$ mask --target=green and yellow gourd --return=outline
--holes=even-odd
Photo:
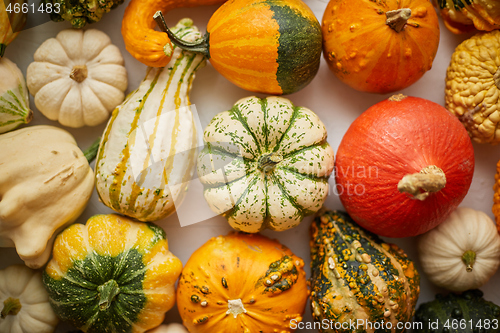
[[[190,103],[188,95],[196,71],[205,64],[204,56],[176,48],[170,64],[163,68],[148,68],[147,75],[137,90],[131,93],[122,104],[115,109],[103,135],[96,163],[96,189],[103,203],[118,212],[142,221],[155,221],[170,215],[183,198],[186,188],[186,183],[192,175],[196,158],[196,129],[193,115],[189,107]],[[188,40],[194,40],[202,36],[189,18],[180,21],[174,29],[178,36]]]
[[[67,321],[87,333],[140,333],[160,325],[164,321],[165,312],[172,308],[175,303],[175,283],[182,270],[182,262],[169,251],[165,232],[158,226],[148,223],[139,223],[118,215],[111,214],[92,216],[85,224],[73,224],[58,235],[54,244],[53,255],[43,274],[43,282],[49,294],[49,301],[55,312],[63,321]]]
[[[404,326],[398,330],[397,322],[403,323],[411,321],[419,294],[419,275],[412,262],[398,246],[384,243],[376,236],[357,226],[347,214],[339,211],[325,211],[317,216],[311,225],[311,267],[312,271],[311,284],[311,301],[313,318],[320,323],[329,323],[321,327],[320,332],[403,332]],[[359,330],[349,330],[349,323],[360,323]],[[376,330],[374,324],[371,328],[368,323],[378,323],[383,329]],[[339,329],[342,323],[346,323],[343,328]]]

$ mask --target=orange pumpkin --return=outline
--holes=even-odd
[[[26,22],[27,14],[22,12],[22,10],[18,10],[18,6],[22,6],[24,2],[23,0],[5,0],[0,2],[0,57],[3,57],[6,48],[17,36],[24,26]]]
[[[325,11],[322,24],[324,56],[330,68],[340,80],[357,90],[376,93],[390,93],[408,87],[422,77],[424,73],[430,69],[438,48],[439,40],[439,27],[437,15],[430,0],[387,0],[383,1],[363,0],[331,0]]]
[[[227,236],[221,236],[211,239],[194,253],[188,261],[182,273],[177,290],[178,308],[184,324],[190,333],[205,333],[226,332],[237,333],[278,332],[283,333],[292,332],[297,323],[301,322],[308,295],[303,260],[297,257],[287,248],[275,240],[271,240],[259,234],[232,233]]]

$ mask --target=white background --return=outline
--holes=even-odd
[[[311,84],[297,93],[287,96],[294,104],[310,108],[318,114],[327,127],[329,142],[336,151],[343,135],[352,121],[370,106],[390,96],[361,93],[350,88],[336,79],[322,58],[320,70]],[[198,72],[193,84],[191,102],[196,105],[202,125],[205,126],[215,114],[228,109],[240,98],[251,95],[251,93],[238,88],[221,76],[209,64]],[[215,217],[200,223],[185,227],[180,226],[178,218],[176,214],[158,222],[167,232],[171,251],[185,263],[193,252],[210,238],[228,233],[230,229],[224,217]],[[474,144],[476,165],[472,186],[462,205],[481,210],[493,217],[491,211],[496,164],[500,157],[500,147]],[[422,97],[444,105],[444,83],[446,70],[455,47],[470,35],[455,36],[444,28],[441,21],[441,39],[438,52],[432,68],[419,82],[401,92],[407,95]],[[50,22],[22,32],[14,42],[7,48],[6,57],[15,61],[25,75],[27,67],[33,60],[33,53],[44,40],[56,36],[57,32],[70,27],[67,22],[59,23]],[[136,88],[145,75],[146,67],[130,56],[125,49],[120,31],[122,18],[127,2],[104,16],[102,21],[87,27],[99,29],[109,34],[114,44],[121,48],[129,75],[129,91]],[[299,227],[283,232],[264,231],[263,234],[279,240],[306,261],[306,268],[309,277],[309,226],[311,221],[310,217],[305,219]],[[167,22],[171,27],[181,18],[190,16],[203,32],[209,19],[218,6],[178,9],[168,12]],[[74,135],[83,150],[102,134],[105,124],[95,127],[87,127],[79,129],[66,129]],[[78,222],[84,223],[91,216],[98,213],[108,213],[113,212],[99,202],[95,192],[88,206]],[[500,272],[495,275],[482,289],[487,299],[500,304],[500,288],[494,286],[500,282]],[[433,299],[435,293],[441,291],[430,283],[420,270],[422,277],[420,303]],[[389,240],[400,245],[419,266],[415,245],[415,238]],[[0,269],[12,263],[22,263],[13,249],[0,249]],[[320,21],[327,4],[327,0],[305,0]],[[32,99],[31,106],[35,111],[35,118],[30,125],[47,124],[59,126],[59,124],[48,120],[36,110]],[[328,197],[325,206],[332,209],[342,209],[339,198],[333,194]],[[167,315],[166,322],[181,321],[175,307]],[[205,203],[201,201],[194,203],[183,203],[194,207],[204,207]],[[308,305],[304,321],[312,321]],[[57,332],[66,332],[69,327],[61,324]],[[334,181],[333,176],[329,181],[333,191]],[[296,332],[315,332],[310,330],[299,330]]]

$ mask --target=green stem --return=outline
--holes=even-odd
[[[83,152],[89,164],[96,158],[100,144],[101,140],[100,136],[92,145]]]
[[[21,310],[22,306],[19,300],[11,297],[10,297],[4,301],[4,306],[0,314],[1,319],[5,319],[7,315],[17,315],[17,313]]]
[[[113,300],[120,292],[119,286],[115,280],[109,280],[109,281],[102,285],[98,286],[99,298],[100,296],[99,303],[99,307],[101,311],[103,311],[109,308]]]
[[[8,45],[2,44],[0,44],[0,58],[4,56],[5,50],[7,46]]]
[[[261,156],[258,162],[258,166],[260,170],[264,171],[266,173],[272,172],[277,164],[281,162],[283,158],[280,153],[274,152],[269,154]]]
[[[469,250],[465,252],[462,257],[462,260],[466,266],[466,271],[468,272],[472,272],[476,257],[476,253],[473,251]]]
[[[179,38],[170,30],[166,24],[164,17],[161,11],[157,11],[153,17],[160,29],[167,34],[172,43],[178,47],[186,51],[197,53],[201,53],[208,58],[210,58],[209,47],[209,35],[208,33],[200,40],[196,42],[187,42]]]

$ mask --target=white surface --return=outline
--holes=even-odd
[[[336,151],[343,135],[352,121],[370,106],[390,96],[388,95],[375,95],[358,92],[344,85],[334,77],[323,60],[318,74],[311,84],[297,93],[287,96],[296,105],[308,107],[317,113],[326,125],[329,134],[328,141]],[[220,75],[208,64],[196,74],[191,95],[191,102],[196,105],[202,125],[205,126],[216,113],[229,109],[240,98],[251,95],[251,93],[237,88]],[[231,230],[223,217],[215,217],[200,223],[184,227],[180,226],[178,217],[174,215],[157,223],[165,229],[169,237],[171,251],[185,263],[191,254],[211,237],[227,233]],[[431,70],[417,83],[401,92],[407,95],[422,97],[444,105],[444,82],[446,70],[454,48],[469,35],[457,36],[452,34],[441,25],[441,40],[438,53]],[[496,164],[500,157],[500,148],[474,144],[476,160],[476,167],[473,182],[469,193],[462,204],[485,212],[493,218],[491,211]],[[36,49],[47,38],[54,37],[60,30],[68,28],[70,24],[50,22],[24,32],[7,48],[6,56],[17,63],[24,74]],[[100,29],[109,34],[113,42],[122,49],[129,75],[129,91],[135,89],[144,76],[146,67],[137,61],[125,51],[122,37],[120,32],[121,20],[126,3],[104,16],[102,21],[87,27]],[[264,231],[263,234],[279,240],[306,261],[306,267],[309,277],[309,227],[311,218],[306,218],[299,227],[285,232]],[[217,6],[189,9],[177,9],[167,14],[168,25],[175,24],[179,18],[191,17],[200,29],[204,30],[212,13],[216,10]],[[88,147],[103,131],[105,124],[92,128],[66,129],[74,135],[82,149]],[[500,273],[498,272],[482,289],[487,299],[500,304],[500,288],[494,286],[500,282]],[[112,211],[98,201],[95,192],[90,203],[78,222],[84,223],[90,216],[99,213],[108,213]],[[420,269],[422,277],[419,303],[431,300],[439,289],[430,284]],[[0,268],[15,262],[21,263],[14,249],[0,249]],[[402,247],[418,265],[414,238],[392,240]],[[321,21],[327,0],[305,0]],[[339,199],[333,192],[334,181],[333,176],[330,180],[332,193],[326,201],[326,207],[333,209],[342,209]],[[49,121],[41,114],[35,110],[35,119],[30,125],[47,124],[58,126],[58,123]],[[167,314],[166,322],[181,321],[175,308]],[[305,321],[312,321],[308,305],[306,312]],[[57,332],[66,332],[69,326],[60,326]],[[297,332],[316,332],[311,330],[298,330]],[[35,109],[33,100],[30,105]]]

